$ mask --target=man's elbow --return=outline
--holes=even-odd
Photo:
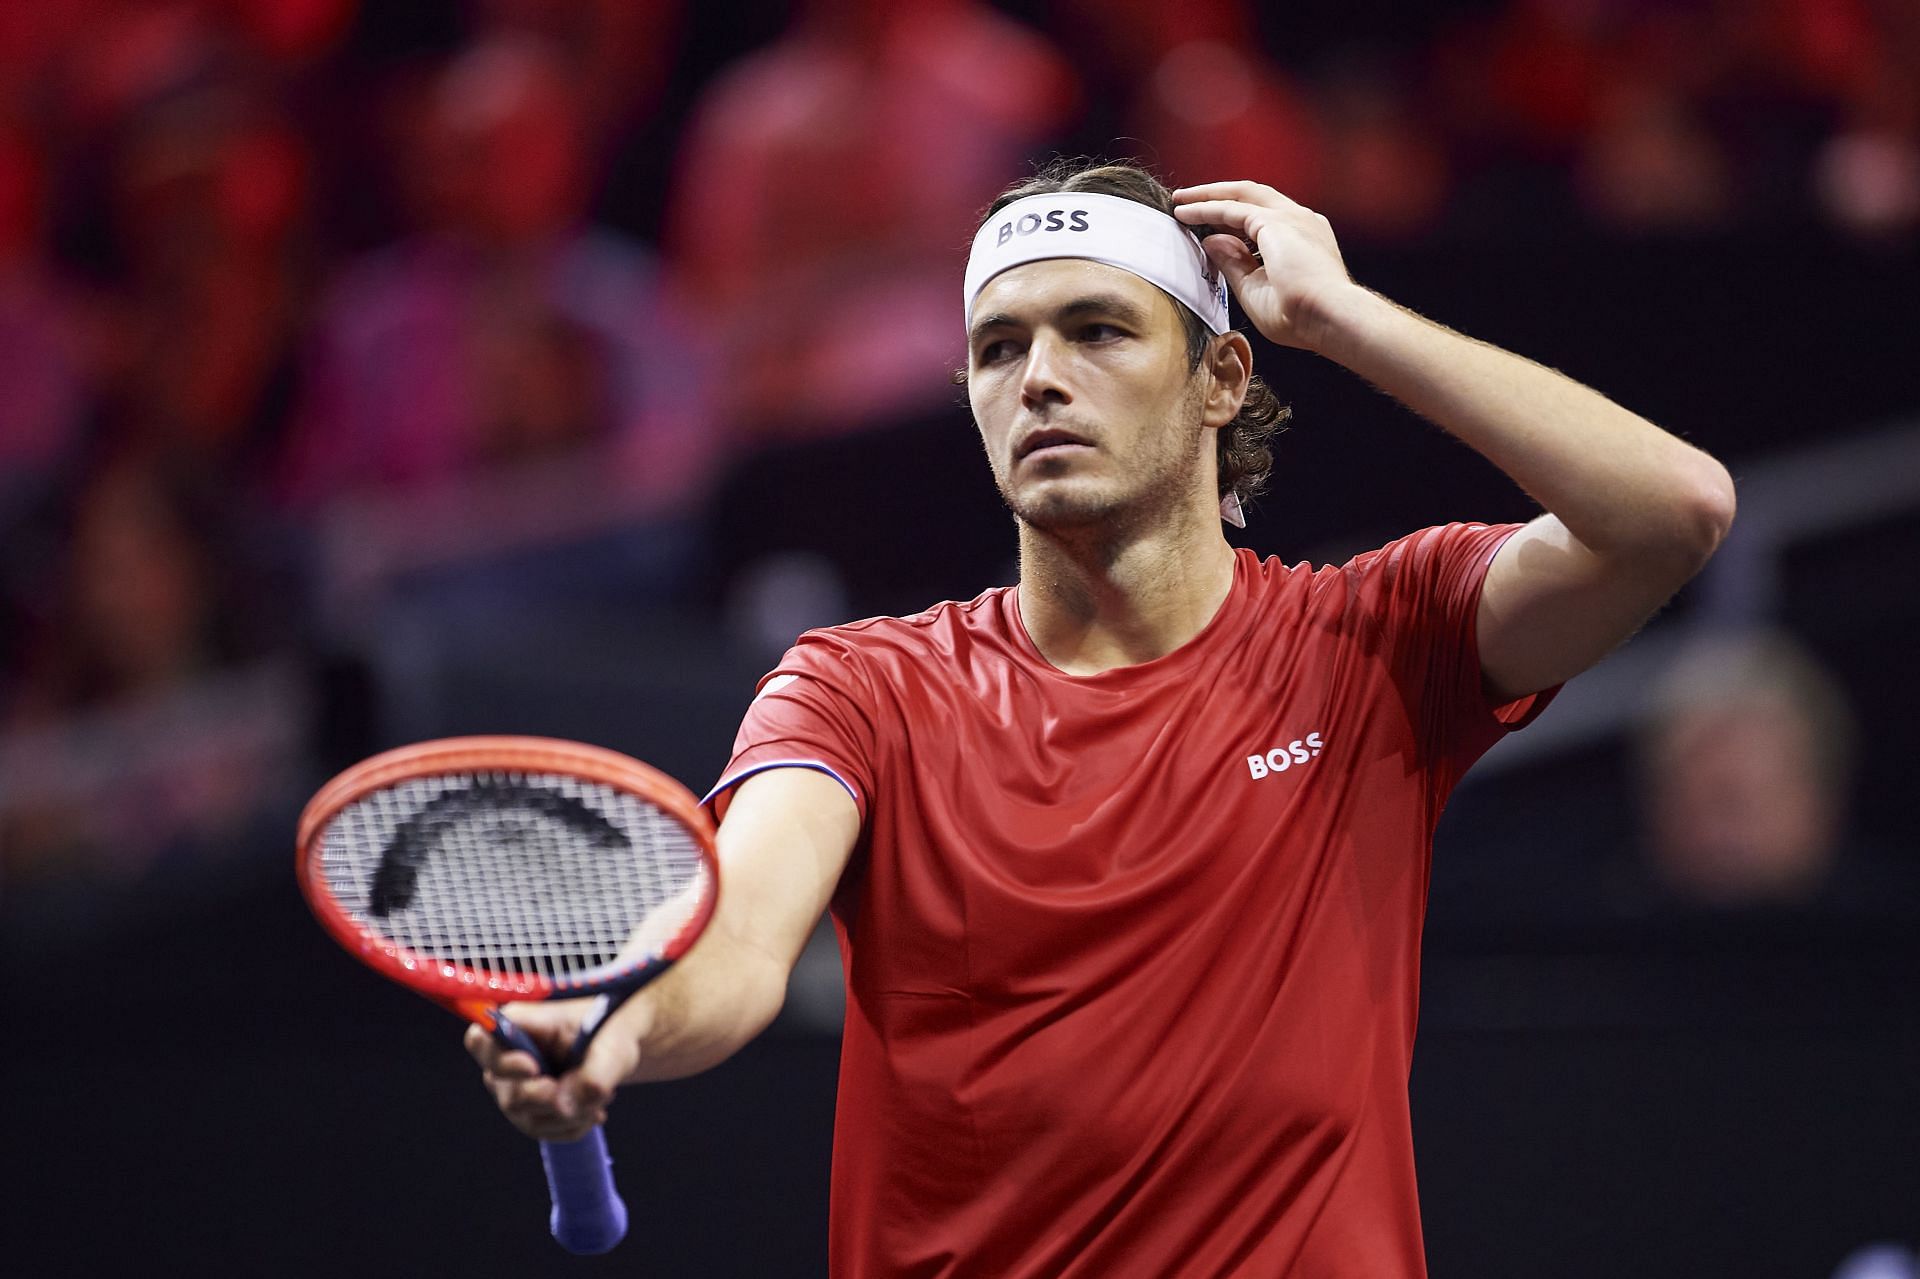
[[[1703,453],[1699,455],[1698,465],[1683,506],[1684,514],[1680,539],[1695,564],[1695,570],[1704,565],[1729,534],[1737,512],[1737,495],[1732,477],[1722,464]]]
[[[1631,558],[1686,580],[1702,569],[1727,536],[1736,515],[1736,496],[1733,481],[1723,465],[1703,453],[1694,455],[1684,473],[1674,474],[1635,536]]]

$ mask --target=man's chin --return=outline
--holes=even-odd
[[[1021,494],[1007,499],[1007,505],[1021,522],[1041,532],[1070,532],[1109,522],[1116,513],[1117,505],[1110,496],[1068,486],[1048,486],[1040,492]]]

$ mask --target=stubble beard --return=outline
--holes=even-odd
[[[1203,433],[1198,395],[1184,398],[1176,410],[1182,422],[1182,430],[1162,438],[1155,448],[1131,462],[1139,481],[1120,490],[1110,484],[1053,484],[1037,495],[1014,491],[1010,478],[999,484],[1002,500],[1020,523],[1044,535],[1078,538],[1096,532],[1104,538],[1124,535],[1131,529],[1163,518],[1184,499],[1192,479],[1199,438]]]
[[[1066,534],[1098,527],[1111,523],[1129,505],[1125,495],[1097,491],[1092,485],[1051,484],[1039,495],[1022,495],[1003,485],[1001,491],[1003,501],[1019,522],[1042,533]]]

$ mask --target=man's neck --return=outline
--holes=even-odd
[[[1150,661],[1168,655],[1198,635],[1215,616],[1232,587],[1235,554],[1220,532],[1217,519],[1186,520],[1116,538],[1064,537],[1021,526],[1019,604],[1024,627],[1043,656],[1063,673],[1085,675]]]

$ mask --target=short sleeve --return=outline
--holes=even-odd
[[[1439,795],[1444,796],[1475,761],[1503,735],[1532,723],[1558,691],[1555,687],[1496,706],[1486,696],[1477,645],[1477,615],[1481,589],[1495,554],[1522,525],[1459,523],[1426,528],[1351,561],[1344,569],[1369,617],[1404,703],[1418,724],[1423,752],[1432,764]]]
[[[824,772],[839,781],[854,799],[864,824],[873,784],[876,739],[871,692],[851,646],[830,632],[809,632],[764,676],[736,734],[732,757],[721,777],[702,802],[717,820],[721,819],[733,789],[753,774],[781,767],[804,767]]]

